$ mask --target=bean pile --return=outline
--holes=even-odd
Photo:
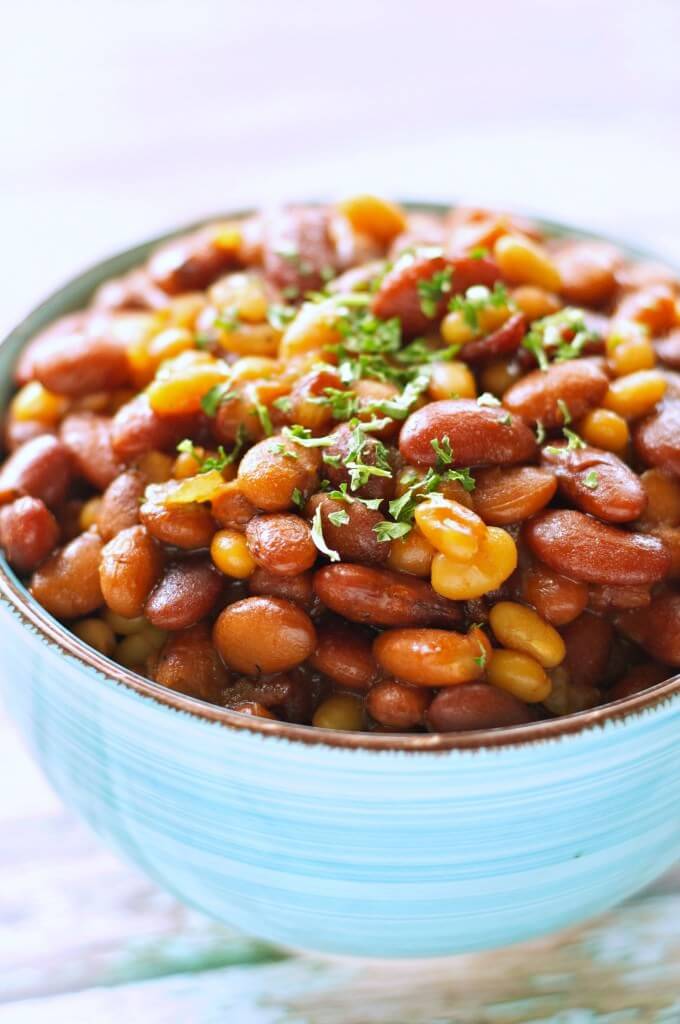
[[[0,540],[7,559],[43,606],[95,649],[164,686],[246,714],[333,729],[446,732],[513,725],[573,713],[636,693],[674,674],[680,656],[680,284],[666,268],[633,261],[605,242],[547,237],[532,223],[491,211],[458,208],[443,216],[409,212],[376,197],[358,196],[334,206],[299,207],[212,225],[157,250],[146,265],[98,289],[88,308],[57,321],[30,342],[15,366],[17,388],[4,423],[6,458],[0,470]]]

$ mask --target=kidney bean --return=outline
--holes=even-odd
[[[232,706],[232,710],[236,711],[242,714],[250,715],[256,717],[260,717],[272,720],[277,720],[277,716],[264,706],[256,701],[243,701]]]
[[[60,504],[66,496],[72,477],[73,470],[70,452],[62,442],[50,435],[41,435],[27,442],[13,453],[0,469],[0,503],[4,503],[24,494],[41,499],[47,505],[52,507]]]
[[[541,422],[548,429],[563,425],[565,403],[572,418],[578,419],[595,406],[599,405],[608,388],[608,378],[602,367],[595,360],[581,359],[552,364],[546,371],[536,370],[523,377],[511,386],[503,395],[503,403],[507,409],[531,423]]]
[[[431,701],[431,694],[427,689],[408,685],[395,680],[385,680],[374,684],[366,696],[366,707],[370,715],[379,723],[394,729],[408,730],[422,724],[425,713]]]
[[[168,688],[211,703],[223,705],[229,685],[229,675],[212,643],[211,632],[208,623],[202,622],[182,631],[174,633],[167,639],[160,652],[153,674],[155,681]]]
[[[638,476],[615,454],[592,447],[571,448],[564,444],[548,446],[542,449],[542,460],[556,475],[561,491],[569,501],[583,511],[609,522],[630,522],[642,515],[647,501],[645,491]]]
[[[164,504],[164,497],[170,493],[180,485],[180,481],[170,481],[166,484],[154,485],[146,490],[146,499],[139,509],[140,519],[151,535],[161,542],[180,548],[189,550],[209,547],[216,529],[216,525],[208,507],[198,503],[192,503],[169,505]]]
[[[307,610],[312,610],[316,602],[313,586],[313,573],[308,571],[295,576],[283,576],[275,574],[261,567],[257,567],[247,581],[249,591],[251,595],[279,597],[297,603]]]
[[[626,295],[615,310],[615,320],[632,320],[643,324],[648,327],[653,335],[660,335],[672,329],[676,324],[675,288],[669,284],[662,282],[648,284]]]
[[[159,309],[168,305],[168,298],[166,294],[154,285],[145,270],[134,270],[121,277],[104,282],[97,290],[92,299],[92,306],[97,309],[112,312],[136,312]]]
[[[667,591],[656,596],[647,608],[621,613],[616,622],[618,627],[624,634],[638,643],[655,659],[667,665],[680,666],[680,593],[673,591]]]
[[[516,313],[497,329],[484,337],[471,341],[463,346],[458,357],[462,361],[470,363],[509,355],[517,351],[526,333],[526,317],[521,313]]]
[[[335,488],[339,488],[343,483],[349,487],[351,483],[351,473],[346,464],[350,459],[350,454],[353,448],[352,431],[347,425],[342,425],[333,432],[334,443],[326,448],[323,466],[323,473]],[[388,476],[370,475],[366,483],[353,490],[353,494],[367,499],[390,498],[394,495],[395,482],[394,475]],[[360,457],[363,464],[380,468],[385,460],[394,472],[395,456],[393,449],[388,449],[386,460],[381,458],[380,442],[372,436],[368,436],[362,448]]]
[[[217,441],[224,445],[231,446],[235,444],[241,434],[245,431],[246,438],[251,441],[261,441],[265,435],[262,423],[257,413],[256,403],[260,401],[258,385],[251,382],[246,382],[233,389],[232,396],[226,400],[221,402],[218,408],[214,423],[214,431]]]
[[[612,625],[608,620],[592,614],[585,612],[561,629],[566,648],[564,663],[570,674],[571,679],[586,687],[595,686],[603,679],[608,663],[614,634]]]
[[[655,411],[635,426],[633,432],[633,441],[636,452],[647,465],[655,466],[680,476],[680,400],[667,400]]]
[[[326,388],[342,390],[343,385],[337,371],[325,366],[320,368],[313,369],[294,382],[290,395],[291,408],[287,418],[289,422],[299,424],[319,433],[325,433],[333,424],[333,413],[331,407],[320,403],[318,399],[324,396]]]
[[[77,412],[69,415],[63,420],[60,430],[61,439],[72,455],[76,471],[97,489],[104,490],[121,472],[122,467],[113,450],[111,440],[111,420],[107,417],[96,415],[90,412]]]
[[[227,695],[228,706],[236,710],[241,709],[243,702],[249,703],[253,702],[269,710],[273,709],[277,714],[272,716],[288,721],[304,724],[310,722],[317,697],[317,687],[299,670],[293,670],[284,674],[277,674],[255,680],[246,678],[238,679]]]
[[[280,450],[282,443],[281,437],[272,436],[256,444],[245,453],[238,467],[238,481],[240,490],[254,506],[267,512],[285,512],[293,506],[293,494],[297,489],[304,498],[317,487],[321,457],[317,448],[310,448],[297,445],[292,442],[284,442],[284,451]],[[293,452],[297,459],[285,453]]]
[[[116,457],[127,464],[152,450],[174,451],[178,443],[185,438],[190,437],[199,444],[202,439],[201,434],[206,430],[207,418],[202,415],[190,415],[160,416],[150,406],[147,395],[143,393],[135,397],[120,408],[112,419],[111,440]]]
[[[671,559],[671,566],[667,577],[669,580],[680,579],[680,527],[660,526],[650,531],[652,535],[658,538],[663,544],[670,555]]]
[[[250,597],[230,605],[222,611],[215,624],[213,635],[215,645],[228,667],[250,676],[283,672],[303,663],[313,652],[316,646],[316,633],[312,621],[303,609],[293,602],[271,597]]]
[[[680,328],[675,328],[663,337],[657,338],[654,342],[654,346],[657,356],[661,360],[668,366],[676,370],[680,370]]]
[[[580,512],[569,510],[548,510],[526,523],[524,534],[526,542],[534,555],[555,570],[571,578],[585,582],[626,586],[651,583],[663,579],[670,567],[670,556],[660,541],[656,538],[615,528]]]
[[[295,289],[299,294],[324,287],[326,270],[335,272],[344,266],[333,236],[331,212],[328,208],[310,207],[298,207],[279,211],[265,223],[263,258],[264,271],[269,281],[281,289]]]
[[[410,335],[428,331],[444,315],[450,296],[464,292],[473,285],[480,284],[491,288],[500,278],[500,272],[495,262],[487,258],[477,259],[466,256],[445,257],[441,255],[423,253],[409,254],[401,257],[383,279],[372,301],[372,311],[378,317],[386,320],[395,317],[400,319],[403,332]],[[449,289],[442,291],[431,316],[423,310],[419,285],[433,280],[435,276],[449,273]]]
[[[142,614],[146,600],[162,571],[163,559],[161,549],[142,525],[136,525],[124,529],[105,545],[101,552],[100,573],[100,583],[105,602],[112,611],[127,618],[134,618]]]
[[[309,525],[301,517],[291,514],[274,513],[256,516],[249,521],[246,528],[246,540],[251,554],[258,564],[272,573],[284,576],[296,576],[312,567],[318,554]]]
[[[612,686],[607,695],[610,701],[623,699],[648,689],[669,678],[669,669],[662,665],[652,662],[646,662],[632,668]]]
[[[460,606],[440,596],[423,580],[380,568],[351,564],[335,564],[318,569],[314,577],[314,588],[317,595],[326,607],[352,621],[381,626],[453,626],[461,622]]]
[[[550,502],[557,488],[557,482],[554,473],[549,469],[527,466],[501,468],[496,467],[479,470],[475,475],[476,485],[473,494],[474,509],[488,525],[502,526],[521,521],[537,513]]]
[[[56,551],[34,572],[30,582],[30,590],[37,601],[45,607],[48,612],[61,619],[79,618],[92,612],[103,604],[99,573],[99,564],[102,547],[101,539],[95,531],[89,531],[77,537],[64,547]]]
[[[498,465],[508,465],[533,459],[537,449],[536,440],[532,432],[519,417],[507,417],[507,412],[501,408],[478,405],[475,401],[467,399],[450,399],[431,403],[411,414],[402,428],[399,444],[401,453],[407,461],[421,465],[435,465],[438,456],[431,442],[448,437],[453,454],[452,467]]]
[[[384,519],[380,511],[369,509],[359,501],[346,502],[334,500],[326,495],[320,493],[312,496],[306,507],[306,514],[312,519],[317,507],[321,506],[321,518],[324,537],[326,542],[331,549],[337,551],[343,561],[376,564],[383,564],[389,556],[391,546],[390,542],[381,542],[373,528]],[[343,513],[349,518],[338,526],[328,517]]]
[[[483,675],[485,662],[491,653],[491,646],[485,633],[477,627],[466,634],[445,630],[424,628],[387,630],[376,638],[373,645],[374,656],[383,670],[389,675],[415,685],[435,687],[452,685],[473,681]]]
[[[32,572],[50,553],[58,542],[60,530],[57,521],[42,500],[25,495],[0,509],[0,543],[4,549],[8,562],[20,573]]]
[[[568,243],[552,255],[562,281],[561,292],[567,302],[573,305],[599,307],[608,304],[614,296],[617,289],[616,271],[621,261],[621,253],[609,243],[588,240]]]
[[[240,266],[240,260],[237,253],[232,248],[219,245],[216,240],[214,229],[203,229],[198,232],[170,242],[156,251],[148,262],[147,271],[152,285],[171,296],[187,292],[202,291],[210,286],[223,274]]]
[[[256,509],[241,491],[237,481],[230,481],[219,495],[211,503],[212,514],[220,526],[244,532],[248,523],[256,514]]]
[[[586,584],[568,578],[539,563],[531,567],[522,573],[521,595],[534,607],[541,617],[556,626],[562,626],[572,621],[583,612],[588,603],[589,589]]]
[[[144,611],[146,618],[154,625],[163,630],[180,630],[190,627],[213,612],[222,597],[224,581],[207,557],[199,556],[185,559],[170,564],[146,601]]]
[[[646,607],[651,601],[651,584],[634,586],[615,586],[607,585],[603,586],[591,584],[589,590],[589,608],[599,614],[607,614],[613,609],[617,608],[621,609]]]
[[[122,530],[135,525],[139,522],[140,504],[143,498],[146,484],[144,476],[136,470],[129,470],[122,473],[111,482],[104,492],[97,516],[97,528],[104,541],[110,540]]]
[[[93,315],[87,311],[79,311],[62,317],[48,325],[26,344],[19,355],[14,368],[14,379],[18,385],[24,385],[35,378],[35,364],[40,355],[41,350],[50,349],[55,338],[61,338],[83,332]],[[100,323],[105,322],[98,318]]]
[[[317,626],[317,647],[309,659],[309,664],[341,687],[365,693],[380,673],[372,652],[372,644],[374,636],[371,632],[349,624],[340,619],[326,619]]]
[[[525,724],[534,720],[534,716],[528,706],[508,692],[482,682],[471,682],[442,690],[435,697],[426,713],[426,723],[431,732],[459,732],[497,728]]]
[[[39,436],[48,435],[54,436],[56,432],[54,428],[42,421],[34,420],[20,420],[9,414],[6,419],[4,426],[4,447],[6,451],[11,453],[29,441]]]
[[[58,394],[73,397],[85,396],[95,392],[127,387],[131,384],[131,372],[124,346],[122,342],[106,334],[93,334],[86,332],[76,331],[70,334],[59,335],[42,344],[33,356],[33,376],[47,389]]]

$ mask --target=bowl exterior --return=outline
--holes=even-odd
[[[561,738],[514,747],[413,754],[336,748],[233,729],[165,706],[103,676],[38,633],[3,601],[0,612],[3,641],[2,681],[11,710],[54,788],[109,842],[182,900],[247,932],[287,945],[335,953],[383,957],[433,956],[503,945],[557,929],[598,913],[652,880],[680,854],[680,696],[631,718]]]

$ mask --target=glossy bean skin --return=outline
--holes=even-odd
[[[341,687],[360,692],[367,692],[380,673],[372,651],[373,633],[351,625],[341,619],[327,619],[317,626],[317,646],[308,663]]]
[[[76,470],[86,481],[99,490],[104,490],[121,472],[122,467],[113,450],[111,439],[111,423],[110,418],[87,412],[69,414],[62,423],[60,431],[61,440],[71,453]]]
[[[435,696],[426,714],[426,722],[431,732],[461,732],[499,728],[530,723],[533,719],[532,713],[526,704],[507,692],[482,682],[471,682],[442,690]]]
[[[267,512],[282,512],[293,508],[293,493],[297,490],[305,497],[315,489],[318,482],[321,457],[317,448],[308,448],[288,443],[298,458],[290,458],[280,451],[281,438],[271,437],[258,443],[248,450],[241,461],[238,471],[239,488],[253,506]]]
[[[236,710],[242,710],[242,702],[253,702],[275,713],[270,716],[288,721],[305,724],[310,723],[316,699],[316,688],[301,671],[294,669],[285,673],[277,673],[255,679],[244,677],[237,680],[227,693],[226,704]]]
[[[124,346],[117,340],[106,335],[92,336],[79,332],[53,338],[36,353],[33,363],[33,376],[50,391],[70,397],[84,396],[94,392],[126,387],[131,383],[131,374]]]
[[[150,534],[162,543],[189,550],[209,547],[216,528],[215,522],[207,505],[192,502],[180,505],[164,505],[163,496],[171,492],[175,485],[173,481],[173,485],[158,485],[146,491],[146,499],[140,508],[140,518]]]
[[[526,318],[521,312],[509,317],[507,321],[494,331],[483,337],[472,341],[464,345],[457,357],[466,363],[474,363],[503,356],[507,356],[517,351],[526,333]]]
[[[105,545],[101,552],[100,573],[100,583],[105,602],[113,612],[127,618],[133,618],[142,615],[145,603],[163,568],[163,556],[159,546],[142,525],[135,525],[121,531]]]
[[[4,549],[7,560],[18,573],[29,573],[36,569],[52,551],[59,540],[60,530],[56,519],[42,500],[28,496],[24,496],[0,508],[0,543]]]
[[[250,597],[230,605],[222,611],[215,624],[213,635],[214,643],[228,667],[249,676],[284,672],[301,664],[311,655],[316,646],[316,633],[313,623],[304,610],[292,602],[272,597]]]
[[[557,480],[551,468],[544,467],[522,466],[523,467],[493,468],[479,470],[475,475],[476,484],[473,494],[474,509],[488,525],[503,526],[522,521],[539,512],[551,501],[557,489]]]
[[[321,516],[324,539],[331,549],[337,551],[343,561],[379,565],[385,563],[389,557],[391,546],[390,542],[380,541],[374,527],[385,518],[380,511],[370,509],[357,500],[349,503],[332,499],[326,495],[316,494],[308,502],[305,510],[310,519],[314,516],[317,507],[321,506]],[[328,516],[343,513],[348,517],[348,521],[338,526]]]
[[[340,488],[343,483],[349,488],[351,481],[351,473],[345,464],[348,459],[352,443],[352,430],[344,424],[332,433],[333,443],[323,451],[331,461],[323,462],[323,474],[336,488]],[[393,497],[395,482],[392,476],[371,475],[366,483],[358,487],[353,493],[360,497],[368,499],[384,499]],[[376,466],[379,462],[379,442],[369,435],[363,448],[361,456],[362,462],[369,466]],[[391,466],[395,462],[391,450],[387,455]]]
[[[605,371],[596,361],[583,359],[551,364],[548,370],[535,370],[514,383],[503,395],[503,403],[506,408],[529,423],[541,422],[545,428],[550,429],[564,425],[564,403],[573,419],[577,419],[599,404],[607,390],[609,382]]]
[[[608,522],[617,523],[630,522],[641,517],[646,505],[646,494],[638,476],[615,454],[591,447],[569,448],[566,443],[543,448],[541,461],[556,475],[561,491],[568,501],[579,509]]]
[[[250,552],[258,565],[272,573],[283,576],[297,576],[314,566],[318,553],[313,541],[310,526],[301,517],[293,514],[271,513],[253,517],[248,523],[246,529],[246,539]]]
[[[248,523],[258,512],[242,491],[236,481],[230,481],[216,499],[211,502],[211,509],[213,517],[221,527],[238,530],[240,532],[245,532]]]
[[[455,626],[461,622],[460,606],[440,596],[423,580],[380,568],[346,563],[326,566],[318,570],[314,576],[314,589],[321,602],[331,610],[351,621],[386,627],[411,626]]]
[[[481,406],[469,399],[452,399],[430,403],[409,416],[402,429],[399,441],[400,452],[407,461],[416,465],[435,466],[438,457],[431,443],[448,436],[453,453],[452,467],[500,465],[507,465],[532,460],[537,450],[536,440],[533,433],[518,416],[509,416],[505,410],[495,407]]]
[[[604,676],[611,650],[614,634],[611,622],[599,616],[585,612],[563,628],[562,635],[566,647],[565,666],[568,670],[572,679],[585,687],[597,686]]]
[[[607,304],[614,296],[617,290],[616,270],[621,261],[621,256],[617,249],[607,243],[586,241],[569,243],[555,254],[555,261],[562,281],[561,292],[567,303],[577,306],[599,307]]]
[[[208,287],[228,270],[238,268],[240,261],[237,254],[232,249],[218,245],[210,231],[201,231],[195,234],[175,240],[157,250],[149,261],[148,272],[152,284],[167,295],[175,295],[204,289]]]
[[[146,482],[142,474],[134,470],[128,470],[115,478],[104,491],[97,518],[97,528],[104,541],[108,541],[122,530],[136,525],[139,521],[139,512],[145,489]]]
[[[312,610],[317,602],[313,586],[313,573],[308,571],[295,576],[281,576],[261,567],[257,567],[247,580],[248,588],[250,595],[279,597],[297,603],[308,611]]]
[[[161,417],[151,408],[146,394],[142,393],[121,407],[113,418],[111,428],[111,441],[114,453],[118,459],[127,464],[152,450],[174,451],[178,443],[186,437],[194,438],[199,443],[198,432],[204,424],[205,417],[185,414]]]
[[[323,268],[340,269],[342,261],[331,233],[330,210],[310,207],[299,207],[278,212],[265,224],[263,264],[266,278],[278,287],[295,289],[301,294],[324,286]],[[298,254],[296,259],[286,258],[285,254],[291,252]]]
[[[170,564],[145,602],[144,613],[149,622],[163,630],[174,631],[188,628],[210,615],[219,607],[224,587],[224,580],[206,556],[198,556],[184,559]]]
[[[42,350],[49,350],[53,344],[54,339],[62,339],[78,333],[83,333],[87,330],[89,322],[93,319],[92,315],[87,309],[62,316],[44,328],[25,345],[18,358],[14,370],[14,378],[17,384],[24,385],[35,378],[35,366]],[[106,324],[106,319],[94,317],[95,322],[102,325]]]
[[[77,537],[64,547],[54,552],[33,574],[30,581],[30,590],[35,599],[57,618],[64,619],[80,618],[94,611],[104,603],[100,584],[99,565],[103,541],[95,531],[89,531]]]
[[[680,327],[672,330],[663,337],[655,340],[654,346],[657,356],[668,366],[675,370],[680,370]]]
[[[633,441],[637,453],[646,465],[659,467],[680,477],[680,400],[666,400],[659,409],[636,425],[633,434]]]
[[[55,428],[41,421],[35,420],[20,420],[13,416],[10,411],[5,421],[3,437],[4,449],[10,454],[34,438],[45,435],[56,435]]]
[[[373,685],[366,697],[366,707],[370,715],[380,724],[398,730],[409,730],[424,723],[425,713],[431,701],[431,695],[426,688],[407,685],[396,680],[383,680]]]
[[[173,634],[167,639],[159,654],[153,673],[155,681],[171,689],[210,703],[223,704],[229,685],[229,675],[212,643],[211,632],[208,623],[200,622],[189,628]]]
[[[632,668],[612,686],[608,693],[609,700],[621,700],[650,688],[665,680],[669,675],[669,669],[655,662],[647,662]]]
[[[566,577],[539,563],[528,568],[522,573],[521,592],[526,601],[532,605],[542,617],[555,626],[565,625],[579,616],[587,607],[589,596],[589,589],[587,584]]]
[[[374,642],[373,653],[378,663],[387,675],[394,676],[413,685],[432,687],[449,686],[478,680],[484,673],[484,665],[491,652],[491,646],[485,633],[480,628],[474,628],[466,634],[445,630],[417,628],[388,630],[378,636]]]
[[[670,568],[670,556],[661,542],[656,538],[619,529],[580,512],[569,510],[550,510],[540,514],[526,524],[524,534],[525,540],[533,554],[553,569],[573,579],[597,584],[626,585],[648,584],[662,580]]]
[[[668,591],[654,598],[647,608],[630,612],[624,612],[617,619],[617,626],[626,634],[642,646],[647,653],[660,662],[675,668],[680,667],[680,592]]]
[[[262,704],[256,701],[243,701],[232,706],[232,710],[236,711],[242,714],[269,719],[275,721],[278,717]]]
[[[4,503],[22,495],[38,498],[50,507],[58,506],[65,498],[74,473],[71,454],[63,443],[50,435],[42,435],[31,440],[15,451],[0,469],[0,503]]]

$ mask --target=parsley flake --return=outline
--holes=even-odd
[[[321,505],[318,505],[315,511],[312,522],[312,538],[315,545],[320,552],[329,557],[331,562],[336,562],[340,561],[340,556],[338,552],[328,547],[323,534],[323,529]]]
[[[350,517],[348,513],[344,508],[340,510],[334,511],[328,514],[328,519],[333,525],[338,527],[346,525],[350,522]]]
[[[584,476],[582,481],[584,486],[591,490],[595,490],[598,486],[599,482],[599,478],[598,474],[595,470],[591,469]]]
[[[386,542],[398,539],[408,534],[412,528],[411,524],[404,522],[391,522],[386,519],[374,525],[373,530],[376,534],[379,542]]]
[[[437,465],[441,467],[449,465],[452,463],[454,456],[448,435],[444,435],[440,440],[435,438],[431,440],[431,445],[437,457]]]
[[[220,405],[229,401],[237,397],[237,392],[230,390],[230,385],[226,382],[222,382],[212,387],[201,399],[201,408],[207,415],[212,416],[216,415]]]
[[[422,313],[432,320],[437,315],[440,305],[446,294],[451,291],[451,281],[453,274],[453,268],[449,266],[435,272],[430,278],[418,281],[417,288]]]

